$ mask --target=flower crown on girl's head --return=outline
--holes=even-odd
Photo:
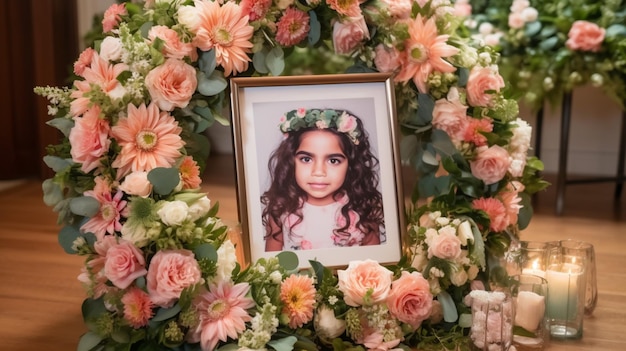
[[[358,137],[362,134],[358,129],[357,117],[351,115],[346,111],[342,110],[328,109],[311,109],[299,108],[286,113],[281,117],[279,127],[283,133],[294,132],[304,128],[310,128],[314,127],[318,129],[323,129],[332,128],[338,131],[346,134],[355,145],[359,144]]]

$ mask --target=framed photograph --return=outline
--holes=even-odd
[[[388,73],[356,74],[274,77],[246,77],[231,79],[234,148],[236,159],[238,206],[247,263],[285,251],[296,252],[301,270],[310,266],[309,260],[316,260],[329,267],[343,267],[353,260],[373,259],[383,264],[396,262],[401,259],[404,227],[404,212],[401,185],[393,84]]]

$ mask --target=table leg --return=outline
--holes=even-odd
[[[620,137],[620,141],[618,157],[617,176],[615,192],[614,196],[615,202],[620,200],[623,187],[625,171],[626,140],[626,108],[622,113],[622,125]]]
[[[567,164],[569,140],[569,136],[571,120],[572,92],[565,92],[563,96],[561,116],[561,129],[557,180],[557,185],[556,192],[557,190],[556,205],[556,215],[559,216],[563,214],[564,201],[567,178]]]

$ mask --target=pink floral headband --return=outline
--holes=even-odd
[[[338,131],[346,134],[355,145],[359,144],[358,137],[362,134],[358,129],[357,118],[342,110],[328,109],[311,109],[299,108],[288,112],[281,117],[279,128],[283,133],[294,132],[304,128],[312,128],[323,129],[332,128]]]

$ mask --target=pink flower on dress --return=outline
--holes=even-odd
[[[162,65],[156,67],[147,74],[145,78],[145,84],[149,92],[153,102],[162,110],[167,111],[171,111],[175,108],[185,108],[188,104],[197,87],[196,71],[195,68],[181,60],[170,58],[165,61]]]
[[[566,46],[571,50],[575,50],[596,52],[600,51],[603,42],[605,37],[606,30],[598,26],[597,24],[586,21],[579,20],[574,22],[568,34],[568,39],[566,42]]]
[[[400,82],[413,81],[421,93],[428,93],[427,81],[430,74],[434,71],[445,73],[455,72],[456,68],[442,58],[456,55],[460,50],[446,43],[450,35],[438,35],[436,23],[434,18],[423,18],[419,13],[414,20],[408,23],[408,32],[410,37],[404,43],[406,48],[401,57],[402,61],[402,67],[396,78]]]
[[[221,282],[217,286],[213,285],[205,292],[200,295],[192,302],[198,313],[199,321],[198,325],[190,330],[188,336],[191,342],[200,342],[203,351],[211,351],[215,349],[219,341],[227,341],[228,338],[237,339],[239,334],[246,329],[246,323],[253,319],[246,310],[255,306],[254,300],[246,296],[251,288],[247,283],[241,283],[233,285],[228,282]]]
[[[390,290],[393,276],[393,272],[382,266],[377,262],[371,259],[367,259],[362,261],[351,261],[346,270],[338,270],[337,274],[338,280],[338,288],[344,295],[344,299],[347,305],[357,307],[364,305],[372,305],[386,300]]]
[[[473,106],[481,106],[485,107],[493,105],[494,101],[493,100],[496,95],[505,85],[503,78],[498,71],[497,66],[487,67],[483,67],[475,66],[470,72],[467,85],[467,98],[469,103]]]
[[[83,117],[77,117],[74,119],[75,123],[74,127],[70,130],[69,138],[71,149],[70,153],[74,162],[81,164],[81,171],[88,173],[101,166],[101,158],[108,152],[111,142],[109,138],[110,126],[106,119],[100,117],[101,111],[100,106],[94,106],[84,113]]]
[[[310,30],[309,23],[309,14],[294,7],[289,7],[283,14],[277,23],[276,40],[279,44],[285,47],[289,47],[298,44],[306,38]]]
[[[430,286],[428,281],[423,277],[421,273],[415,272],[410,273],[407,271],[403,271],[401,276],[392,283],[391,290],[387,300],[390,313],[401,321],[410,325],[413,329],[417,329],[423,321],[427,319],[431,314],[433,297],[430,291]]]
[[[475,199],[472,203],[472,207],[477,210],[481,210],[485,212],[488,216],[490,220],[490,230],[495,232],[499,232],[505,230],[509,224],[507,211],[503,203],[497,199],[493,198],[481,198]]]
[[[272,4],[272,0],[241,0],[240,4],[243,14],[249,16],[249,21],[255,21],[264,18],[270,8]]]
[[[481,180],[487,185],[496,183],[504,178],[511,162],[508,152],[503,147],[496,145],[489,147],[484,146],[478,148],[476,157],[472,160],[470,160],[470,166],[472,175]]]
[[[289,327],[294,329],[301,327],[312,320],[315,303],[315,299],[316,293],[313,279],[308,276],[295,274],[288,277],[282,282],[280,290],[280,298],[283,305],[282,313],[289,317]]]
[[[196,61],[198,57],[196,47],[190,43],[182,41],[176,31],[166,26],[158,25],[150,28],[148,34],[148,38],[152,43],[158,38],[163,41],[162,53],[167,58],[171,58],[181,60],[185,57],[189,57],[193,63]]]
[[[201,282],[202,278],[199,265],[192,251],[182,249],[180,250],[168,250],[158,251],[153,257],[150,263],[147,274],[147,289],[154,303],[159,306],[167,308],[173,305],[184,289]]]
[[[124,307],[123,308],[124,318],[132,328],[140,328],[147,325],[150,319],[154,314],[153,308],[154,306],[150,299],[150,296],[144,291],[136,287],[132,287],[122,296],[121,301]]]
[[[333,29],[332,38],[334,47],[334,51],[338,54],[348,54],[354,51],[365,39],[369,39],[370,35],[363,15],[346,18],[341,21],[336,21],[333,25]]]
[[[223,67],[225,76],[235,75],[246,70],[251,59],[248,55],[253,45],[251,41],[254,29],[248,22],[248,16],[243,13],[241,7],[234,2],[227,2],[221,6],[219,1],[196,1],[194,11],[199,17],[199,21],[192,21],[190,30],[195,33],[194,44],[203,51],[215,50],[217,64]]]
[[[195,189],[199,188],[202,181],[200,177],[200,169],[196,161],[190,156],[185,156],[182,161],[179,167],[179,171],[181,179],[183,185],[183,189]]]
[[[120,4],[112,4],[104,13],[102,23],[103,28],[103,32],[106,33],[110,31],[118,25],[121,20],[121,15],[127,15],[127,11],[124,3]]]
[[[128,104],[128,117],[120,119],[117,125],[112,128],[112,134],[117,140],[121,148],[119,155],[113,162],[112,166],[117,169],[117,178],[120,179],[132,171],[149,171],[157,167],[171,167],[181,155],[180,150],[185,144],[180,135],[182,129],[171,115],[166,112],[161,112],[155,104],[151,103],[148,107],[143,104],[138,107]]]
[[[108,249],[106,253],[106,259],[104,267],[104,274],[115,286],[121,289],[125,289],[131,285],[134,280],[142,276],[146,275],[145,262],[142,251],[140,250],[130,242],[123,240],[117,244]]]

